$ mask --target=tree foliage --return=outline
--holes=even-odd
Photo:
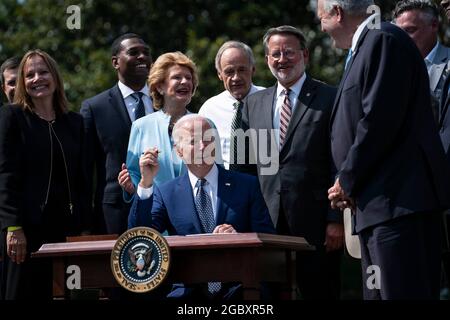
[[[233,0],[224,1],[200,0],[142,0],[138,1],[124,0],[81,0],[75,4],[70,0],[2,0],[0,4],[0,62],[12,55],[23,55],[28,49],[39,48],[50,53],[59,64],[65,81],[66,92],[71,104],[71,109],[77,111],[83,100],[112,86],[118,80],[111,64],[110,45],[117,36],[126,32],[134,32],[140,34],[150,45],[154,59],[161,53],[178,50],[188,54],[198,65],[200,76],[200,85],[190,107],[192,111],[197,111],[203,101],[209,97],[222,91],[223,87],[218,79],[214,64],[214,57],[219,47],[224,41],[233,39],[245,42],[253,48],[257,62],[257,71],[253,81],[259,85],[270,86],[275,82],[266,65],[262,43],[262,37],[268,28],[284,24],[293,25],[302,29],[309,40],[310,58],[308,73],[317,78],[332,84],[337,84],[342,72],[344,52],[332,48],[330,38],[320,30],[320,26],[315,14],[315,0],[289,0],[267,1]],[[68,30],[66,23],[70,15],[66,11],[70,5],[78,5],[81,10],[81,30]],[[390,12],[395,5],[395,1],[378,1],[384,16],[389,17]],[[449,28],[445,20],[442,35]]]

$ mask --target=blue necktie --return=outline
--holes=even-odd
[[[213,210],[211,200],[204,187],[207,182],[205,179],[199,179],[196,184],[197,192],[195,199],[195,204],[197,212],[201,222],[202,228],[203,233],[212,233],[215,227],[215,222]]]
[[[134,110],[134,112],[135,120],[136,120],[144,116],[145,116],[145,108],[144,103],[142,97],[143,97],[143,93],[141,92],[136,92],[131,95],[135,98],[137,104]]]
[[[204,233],[212,233],[216,225],[212,205],[211,200],[204,187],[207,182],[205,179],[199,179],[196,184],[197,192],[195,199],[195,204],[196,208],[202,227]],[[221,282],[208,282],[208,291],[213,295],[218,292],[221,288]]]
[[[348,54],[346,58],[345,65],[345,70],[346,70],[352,58],[352,56],[353,52],[351,48],[348,52]]]

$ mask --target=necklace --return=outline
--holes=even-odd
[[[56,118],[55,111],[52,109],[50,116],[46,115],[44,115],[38,112],[34,109],[32,109],[33,113],[37,115],[37,116],[43,120],[48,121],[46,122],[51,122],[55,121]]]

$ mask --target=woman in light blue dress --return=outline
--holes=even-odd
[[[118,178],[120,184],[124,190],[124,198],[127,202],[131,201],[141,178],[139,163],[139,159],[142,154],[150,149],[154,148],[158,150],[159,171],[153,182],[157,185],[177,177],[186,171],[186,167],[173,148],[172,129],[177,120],[189,112],[186,108],[196,90],[198,83],[197,69],[193,61],[180,52],[172,52],[161,55],[155,62],[150,71],[148,79],[148,84],[153,101],[153,108],[158,111],[141,118],[133,122],[129,140],[126,163],[126,168],[121,171]]]

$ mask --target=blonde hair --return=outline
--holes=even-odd
[[[27,53],[23,56],[18,69],[17,83],[15,91],[14,102],[16,104],[22,105],[24,109],[32,110],[34,106],[32,100],[25,87],[25,79],[24,68],[27,61],[34,56],[40,56],[46,64],[55,82],[55,90],[53,94],[53,107],[56,114],[66,113],[68,110],[68,102],[65,94],[63,81],[56,62],[50,55],[43,51],[38,49],[27,51]]]
[[[197,68],[195,64],[192,60],[182,53],[177,51],[178,52],[171,52],[163,54],[156,60],[151,69],[148,78],[148,85],[150,89],[150,93],[153,99],[153,106],[156,110],[160,110],[164,104],[164,96],[157,91],[157,86],[163,83],[168,75],[168,71],[170,67],[177,65],[185,67],[189,69],[192,75],[193,89],[192,94],[194,94],[196,89],[198,85],[198,79]]]

